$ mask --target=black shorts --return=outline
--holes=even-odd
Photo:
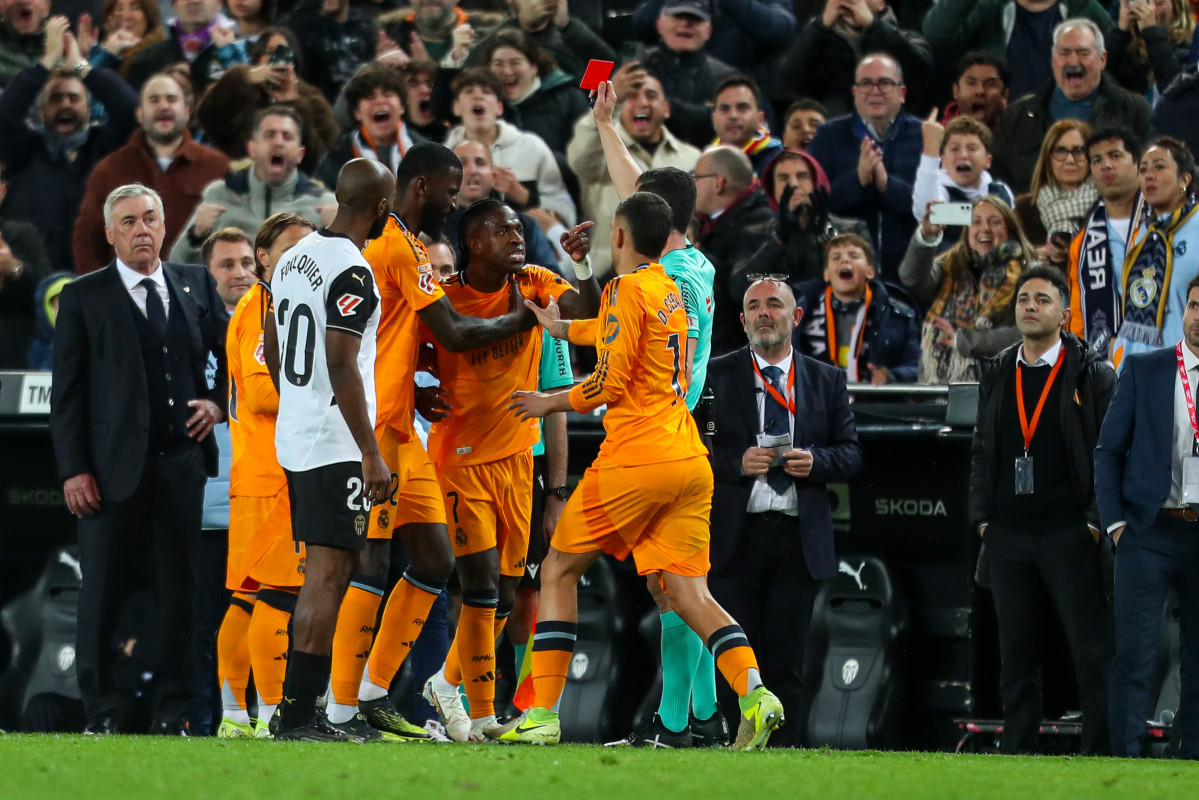
[[[288,483],[294,540],[306,544],[346,550],[364,550],[367,540],[367,527],[371,503],[364,495],[364,486],[361,462],[342,462],[299,472],[284,470]]]
[[[540,565],[547,552],[542,531],[546,494],[546,485],[547,461],[544,453],[533,458],[532,504],[528,552],[525,559],[525,571],[518,585],[519,589],[538,591],[540,587]]]

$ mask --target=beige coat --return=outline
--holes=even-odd
[[[605,277],[611,270],[609,239],[612,218],[620,200],[609,176],[598,131],[593,117],[587,113],[576,123],[572,139],[567,148],[568,163],[579,179],[581,190],[582,218],[595,221],[595,227],[589,232],[593,246],[590,256],[592,267],[597,277]],[[651,157],[648,150],[635,142],[617,119],[616,129],[635,161],[645,170],[664,167],[675,167],[685,171],[693,170],[701,154],[700,150],[680,140],[663,127],[664,140]]]

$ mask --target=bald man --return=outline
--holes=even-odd
[[[276,717],[275,739],[298,741],[365,741],[385,738],[359,717],[355,726],[334,726],[316,711],[316,700],[328,686],[334,629],[357,552],[365,548],[367,519],[372,505],[387,499],[391,475],[381,456],[374,436],[375,408],[374,367],[380,300],[374,277],[360,250],[389,216],[396,186],[393,174],[379,162],[357,158],[341,168],[336,189],[338,208],[333,223],[298,242],[272,277],[273,313],[267,316],[265,351],[272,379],[280,392],[275,444],[287,481],[292,505],[293,537],[307,547],[306,575],[293,618],[294,632],[281,705]]]

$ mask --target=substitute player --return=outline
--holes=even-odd
[[[711,345],[715,268],[705,255],[686,239],[686,231],[693,218],[697,194],[695,180],[687,173],[672,166],[644,171],[629,152],[613,121],[617,99],[612,82],[604,82],[598,87],[593,111],[608,170],[618,195],[622,198],[635,191],[645,191],[662,196],[672,209],[672,229],[660,261],[665,272],[678,285],[686,311],[688,326],[686,364],[688,410],[694,412],[704,390]],[[615,744],[661,747],[723,746],[728,742],[728,725],[717,708],[714,663],[702,640],[674,612],[658,581],[652,575],[647,583],[660,612],[661,635],[662,693],[657,713],[641,728]]]
[[[557,712],[552,711],[564,687],[577,631],[577,582],[602,551],[622,559],[632,554],[640,575],[657,574],[676,611],[708,644],[719,670],[739,696],[743,715],[734,749],[761,749],[784,718],[781,702],[761,684],[756,658],[742,628],[716,603],[707,590],[710,509],[713,486],[712,471],[696,425],[686,409],[682,361],[687,331],[685,312],[677,287],[654,260],[664,249],[671,230],[671,209],[661,197],[636,191],[617,207],[610,238],[614,271],[619,276],[605,288],[594,344],[599,352],[595,373],[567,393],[515,392],[511,406],[521,420],[571,408],[583,414],[607,403],[604,423],[607,435],[597,458],[566,505],[542,572],[541,615],[533,638],[534,707],[501,740],[536,743],[558,743],[561,733]],[[556,320],[543,312],[538,316],[547,326]]]
[[[273,313],[268,315],[265,342],[272,378],[280,390],[275,445],[290,493],[294,539],[306,545],[306,570],[293,621],[294,633],[275,739],[312,741],[362,741],[382,737],[363,722],[359,736],[334,727],[316,711],[317,697],[325,692],[329,680],[333,632],[356,552],[365,548],[367,520],[372,504],[386,499],[391,479],[374,437],[376,332],[379,320],[379,294],[361,249],[370,234],[389,215],[396,182],[388,168],[372,160],[354,159],[339,171],[336,193],[339,208],[329,227],[309,235],[290,250],[272,282]]]
[[[278,395],[265,363],[264,322],[270,298],[268,284],[282,254],[315,228],[299,214],[284,212],[269,217],[260,227],[254,242],[257,282],[239,302],[230,320],[226,356],[230,373],[229,421],[232,444],[232,463],[230,475],[230,583],[254,593],[247,630],[247,659],[253,672],[258,702],[258,720],[254,729],[241,720],[222,719],[219,735],[269,737],[268,723],[282,696],[288,646],[287,630],[303,578],[303,551],[292,540],[290,506],[285,475],[277,460],[275,446]]]
[[[425,683],[424,696],[439,711],[449,736],[456,741],[495,739],[508,729],[497,722],[495,712],[495,643],[514,604],[516,588],[525,570],[533,492],[532,447],[539,439],[539,420],[517,421],[505,408],[513,391],[537,389],[542,347],[542,329],[538,327],[459,355],[437,348],[438,374],[451,411],[431,427],[428,450],[440,480],[464,602],[454,641],[443,669]],[[460,271],[441,285],[447,297],[458,312],[484,318],[503,315],[509,304],[508,282],[514,278],[522,295],[543,305],[553,300],[585,317],[593,314],[577,290],[550,269],[526,265],[523,227],[513,208],[488,197],[469,207],[459,223]],[[577,263],[586,259],[590,246],[586,231],[594,224],[587,221],[562,236],[562,247]],[[463,684],[470,707],[468,723],[457,689]]]

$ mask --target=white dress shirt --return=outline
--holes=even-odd
[[[1186,506],[1182,499],[1182,459],[1194,455],[1193,446],[1195,436],[1186,402],[1181,378],[1175,365],[1173,439],[1174,444],[1171,462],[1171,489],[1163,508],[1182,508]],[[1193,400],[1199,391],[1199,359],[1184,342],[1182,349],[1183,362],[1187,372]]]
[[[765,475],[758,475],[752,488],[747,509],[747,513],[781,512],[790,516],[798,516],[798,503],[796,487],[791,484],[783,495],[779,495],[768,483]],[[766,392],[765,383],[755,372],[755,388],[758,412],[759,432],[764,431],[764,415]],[[792,367],[794,352],[789,346],[787,355],[775,365],[782,370],[784,377]],[[751,350],[751,354],[757,363],[759,371],[771,365]],[[789,432],[795,431],[794,415],[788,408]],[[794,399],[794,387],[791,387],[790,398],[784,393],[784,399]],[[784,392],[788,392],[785,378],[782,382]],[[792,448],[799,446],[793,441]]]
[[[140,282],[148,278],[155,282],[165,313],[169,319],[170,300],[163,269],[160,262],[152,274],[145,275],[130,268],[117,258],[116,263],[119,274],[124,285],[134,302],[143,314],[147,314],[146,303],[146,289]]]
[[[1058,341],[1034,362],[1029,362],[1025,356],[1024,346],[1022,342],[1019,351],[1019,360],[1024,364],[1031,367],[1052,366],[1056,363],[1063,346],[1062,340],[1059,337]]]

